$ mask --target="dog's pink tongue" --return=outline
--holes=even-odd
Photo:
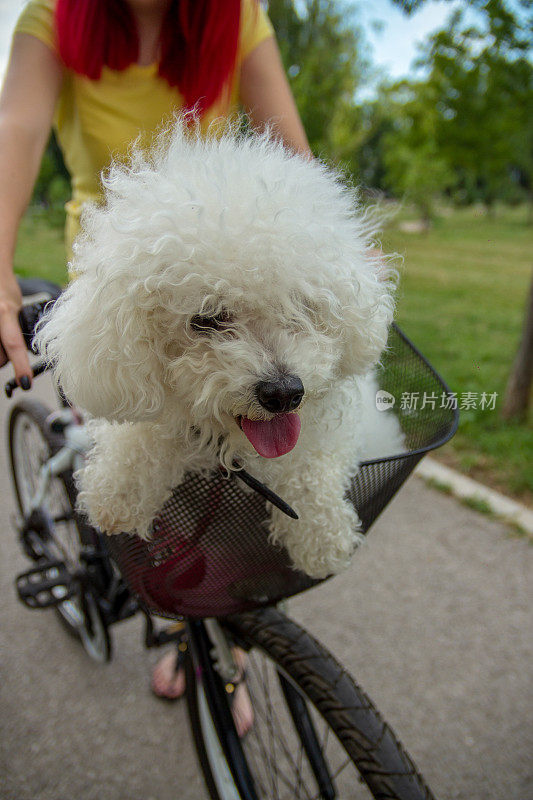
[[[244,433],[259,455],[268,458],[274,458],[285,454],[292,450],[296,444],[300,433],[301,422],[297,413],[287,413],[278,415],[267,421],[254,421],[245,417],[241,417],[241,426]]]

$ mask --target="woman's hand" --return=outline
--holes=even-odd
[[[8,360],[12,362],[17,382],[25,389],[30,388],[31,384],[32,371],[25,342],[18,321],[18,317],[22,302],[21,292],[16,279],[11,274],[0,288],[0,366],[4,365]]]

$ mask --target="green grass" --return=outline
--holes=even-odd
[[[449,464],[507,493],[528,501],[533,500],[533,426],[529,423],[512,423],[501,420],[500,411],[507,379],[519,342],[528,288],[531,277],[531,253],[533,249],[533,228],[527,225],[527,211],[524,207],[511,209],[500,208],[492,219],[474,209],[446,211],[427,233],[405,233],[400,228],[401,220],[417,218],[405,208],[389,225],[383,237],[383,247],[387,252],[394,251],[403,256],[397,315],[399,323],[459,396],[465,392],[477,393],[477,409],[462,410],[459,429],[453,441],[440,452],[440,457]],[[496,410],[479,409],[481,392],[497,393]]]
[[[441,492],[445,494],[449,495],[453,494],[452,487],[447,483],[443,481],[439,480],[435,478],[425,478],[425,483],[429,486],[436,489]]]
[[[496,516],[488,502],[478,497],[473,496],[471,497],[465,497],[460,500],[466,506],[480,513],[490,516]]]
[[[465,506],[470,508],[493,519],[498,520],[506,524],[512,537],[523,538],[533,545],[533,534],[526,529],[513,519],[496,514],[487,501],[475,496],[470,497],[457,497],[458,501]],[[452,487],[447,483],[434,478],[424,478],[425,484],[447,495],[453,495]]]
[[[64,222],[64,213],[56,211],[50,212],[35,208],[30,208],[21,224],[14,261],[16,273],[24,277],[40,277],[62,285],[67,283],[67,274],[63,228]]]
[[[533,424],[504,422],[500,416],[500,408],[508,375],[519,341],[528,287],[531,276],[531,253],[533,249],[533,228],[526,225],[526,208],[499,209],[493,219],[474,209],[452,211],[446,208],[428,233],[417,234],[401,232],[399,222],[417,218],[408,208],[402,208],[383,235],[383,247],[387,252],[394,251],[404,256],[398,300],[398,322],[459,396],[464,392],[498,394],[495,411],[477,409],[462,411],[459,430],[451,443],[439,451],[439,458],[477,479],[527,502],[533,501]],[[15,262],[18,274],[44,277],[62,284],[67,281],[60,214],[30,210],[21,227]]]

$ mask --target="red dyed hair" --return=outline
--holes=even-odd
[[[177,86],[183,97],[186,110],[196,107],[202,114],[219,98],[229,83],[234,72],[239,35],[241,0],[172,0],[161,27],[159,73],[172,86]],[[139,42],[134,18],[125,0],[57,0],[55,14],[59,53],[66,67],[93,80],[99,80],[103,65],[115,70],[123,70],[138,60]]]

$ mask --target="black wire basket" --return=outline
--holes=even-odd
[[[285,550],[269,542],[267,501],[258,494],[244,490],[237,480],[217,473],[207,477],[190,474],[174,492],[155,521],[152,540],[145,541],[129,534],[108,537],[108,547],[122,574],[133,592],[148,611],[166,617],[219,617],[275,603],[319,583],[293,567]],[[351,482],[347,496],[356,509],[365,533],[426,452],[442,445],[454,435],[458,421],[458,413],[448,387],[427,361],[397,326],[392,326],[388,349],[378,372],[378,383],[392,407],[403,431],[406,447],[405,452],[363,462]]]

